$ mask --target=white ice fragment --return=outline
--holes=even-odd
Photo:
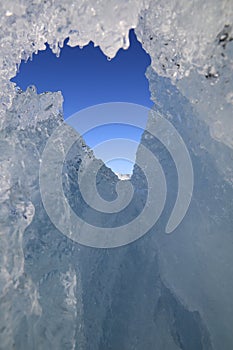
[[[14,15],[13,14],[11,11],[7,10],[5,14],[7,17]]]

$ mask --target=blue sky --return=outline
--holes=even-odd
[[[18,86],[25,90],[30,85],[35,85],[39,94],[45,91],[62,91],[64,102],[63,106],[65,119],[77,112],[83,109],[97,104],[109,102],[127,102],[139,104],[148,107],[152,106],[150,99],[149,86],[145,74],[146,69],[150,64],[150,58],[142,48],[140,43],[137,40],[133,30],[130,30],[130,46],[128,50],[119,50],[115,58],[109,61],[99,48],[91,43],[82,49],[78,47],[72,48],[65,44],[58,59],[49,48],[34,55],[32,61],[22,62],[18,74],[12,81],[16,82]],[[93,131],[84,136],[85,141],[91,146],[95,145],[99,142],[115,137],[123,138],[128,137],[139,142],[142,131],[120,125],[106,126],[99,132]],[[120,168],[112,170],[119,172],[130,172],[133,166],[124,162],[116,161],[113,166]]]

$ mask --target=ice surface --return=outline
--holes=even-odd
[[[155,239],[159,258],[159,269],[165,285],[171,289],[190,310],[199,311],[203,321],[207,325],[213,349],[223,348],[230,349],[233,343],[230,328],[232,321],[233,305],[231,301],[232,276],[233,270],[231,261],[233,236],[233,221],[230,214],[233,205],[232,176],[232,170],[231,166],[233,158],[232,150],[226,146],[212,139],[207,126],[196,117],[192,104],[173,86],[169,80],[165,80],[150,69],[147,73],[150,78],[150,87],[154,100],[159,102],[155,108],[169,116],[176,128],[182,136],[190,152],[193,163],[195,180],[194,191],[190,208],[182,223],[171,236],[165,237],[159,234],[161,227],[166,224],[166,219],[171,209],[168,205],[163,216],[164,223],[160,223],[158,229],[154,228],[153,232],[159,235]],[[160,154],[160,161],[167,175],[168,191],[170,197],[169,204],[174,201],[176,190],[174,186],[175,174],[161,146],[152,140],[150,141],[145,134],[142,143],[149,145],[155,154]],[[209,347],[205,344],[204,349]]]
[[[208,0],[204,2],[198,1],[192,2],[167,0],[162,2],[151,1],[149,8],[140,14],[140,19],[136,31],[138,39],[142,41],[143,46],[150,55],[152,62],[151,66],[159,75],[170,78],[177,86],[183,95],[187,97],[192,104],[198,116],[209,125],[212,137],[233,148],[233,124],[232,120],[233,110],[232,94],[233,88],[233,7],[232,1]]]
[[[233,83],[233,42],[232,38],[233,6],[232,1],[198,1],[194,2],[180,1],[77,1],[1,0],[0,5],[0,115],[1,119],[0,154],[0,203],[1,232],[0,239],[0,350],[31,349],[139,350],[143,349],[194,350],[218,349],[233,350],[233,305],[232,301],[233,277],[232,167],[233,125],[232,119]],[[58,55],[65,39],[69,36],[69,46],[86,45],[91,39],[108,57],[114,57],[118,49],[128,47],[128,33],[130,28],[136,28],[136,34],[152,59],[152,65],[147,71],[154,107],[169,118],[183,137],[192,157],[195,179],[194,193],[188,214],[172,236],[164,236],[163,231],[176,197],[177,179],[174,164],[159,143],[144,134],[141,142],[158,155],[166,174],[169,197],[161,219],[147,235],[133,244],[113,250],[100,250],[81,246],[65,237],[54,227],[45,211],[40,197],[39,170],[42,152],[51,133],[62,121],[62,93],[45,93],[38,96],[34,87],[29,87],[25,93],[17,89],[10,81],[22,59],[27,59],[39,50],[43,50],[47,41],[54,53]],[[137,166],[130,181],[136,190],[126,215],[99,216],[83,204],[77,184],[77,170],[85,154],[89,154],[93,162],[97,162],[82,141],[70,154],[64,167],[64,187],[72,207],[84,218],[93,220],[95,224],[115,225],[134,218],[142,210],[147,192],[145,180]],[[100,193],[107,201],[116,197],[117,176],[103,166],[97,182]]]
[[[5,107],[10,105],[14,94],[13,84],[9,83],[9,79],[15,76],[17,68],[22,59],[27,59],[40,50],[44,50],[46,41],[58,56],[65,39],[69,37],[68,45],[87,45],[90,40],[100,47],[109,58],[114,57],[119,48],[127,49],[129,42],[128,34],[130,28],[136,28],[138,39],[142,41],[144,49],[151,55],[153,69],[159,74],[175,81],[187,76],[194,70],[198,76],[199,84],[202,85],[199,74],[207,77],[203,91],[209,91],[208,96],[191,94],[186,96],[198,107],[204,104],[213,90],[217,105],[225,104],[232,112],[232,81],[227,82],[222,68],[228,67],[227,77],[232,77],[232,38],[233,10],[232,1],[226,0],[220,1],[216,0],[200,1],[191,4],[185,0],[180,1],[167,0],[162,3],[156,0],[132,0],[126,1],[122,0],[78,1],[58,1],[24,0],[20,1],[10,0],[6,1],[2,0],[0,4],[1,17],[0,58],[0,112],[3,119]],[[217,112],[214,105],[212,118],[205,117],[205,121],[211,126],[212,136],[231,146],[233,134],[230,111]],[[186,84],[193,87],[194,83],[190,77]],[[202,90],[199,85],[196,91]],[[187,90],[180,88],[183,93]],[[216,84],[215,88],[211,86],[212,84]],[[220,97],[216,96],[220,92]]]

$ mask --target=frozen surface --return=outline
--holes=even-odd
[[[1,349],[45,349],[53,347],[60,349],[154,349],[154,344],[159,349],[172,349],[203,350],[224,348],[230,350],[233,343],[231,328],[233,320],[233,307],[231,298],[233,266],[232,257],[232,186],[224,178],[214,158],[205,148],[224,155],[227,162],[231,162],[232,154],[227,147],[212,139],[208,133],[208,128],[196,119],[189,103],[168,80],[164,86],[164,80],[153,73],[150,78],[157,86],[161,104],[157,107],[161,112],[180,116],[171,118],[187,144],[193,161],[196,183],[190,210],[176,232],[170,236],[164,235],[164,228],[176,195],[176,173],[174,165],[163,147],[145,133],[141,141],[158,156],[166,174],[169,196],[163,215],[151,232],[133,244],[113,250],[101,250],[81,246],[62,235],[53,225],[47,215],[41,201],[38,176],[41,154],[48,138],[56,126],[60,125],[62,119],[59,112],[62,100],[60,93],[37,95],[35,89],[30,88],[24,93],[19,90],[7,115],[4,130],[1,135],[1,146],[4,150],[1,169],[9,169],[9,163],[13,165],[4,179],[9,181],[1,197],[1,262]],[[84,218],[100,225],[117,225],[138,215],[145,203],[146,191],[146,181],[137,167],[131,180],[136,192],[126,213],[100,216],[83,203],[77,184],[77,170],[88,149],[82,142],[75,145],[68,155],[64,168],[64,189],[70,204],[75,211]],[[103,166],[97,181],[100,194],[107,200],[111,200],[116,196],[115,187],[119,178]],[[30,119],[26,129],[19,112]],[[163,97],[169,91],[169,108]],[[41,109],[30,110],[31,104]],[[90,153],[91,160],[97,162]]]
[[[144,49],[151,55],[153,69],[160,75],[171,78],[174,82],[188,76],[194,70],[193,77],[184,80],[191,90],[195,83],[199,85],[195,90],[199,92],[189,94],[189,88],[186,95],[194,105],[199,109],[214,92],[216,102],[210,102],[218,105],[218,110],[212,105],[214,112],[204,118],[211,128],[212,136],[231,146],[233,133],[231,120],[232,102],[232,80],[226,83],[226,78],[232,77],[232,49],[232,38],[233,8],[231,0],[198,1],[190,3],[186,1],[168,0],[161,2],[154,0],[132,0],[126,1],[122,0],[78,1],[58,1],[24,0],[20,1],[10,0],[6,1],[2,0],[0,4],[1,19],[0,26],[1,35],[0,40],[0,112],[3,118],[3,111],[9,106],[14,95],[13,84],[9,84],[9,79],[15,76],[18,66],[22,59],[28,59],[32,54],[45,49],[45,42],[49,44],[54,53],[58,55],[65,39],[69,37],[69,45],[73,46],[78,45],[83,46],[88,44],[90,40],[100,47],[109,58],[114,57],[119,48],[127,49],[129,45],[128,33],[130,28],[136,28],[138,39],[142,41]],[[203,88],[200,76],[207,77]],[[229,107],[222,112],[221,103]],[[183,93],[186,92],[181,83],[180,88]],[[202,89],[204,94],[199,94]]]
[[[212,137],[233,148],[233,124],[232,120],[233,110],[233,34],[232,30],[233,22],[233,1],[217,1],[208,0],[204,2],[199,1],[193,2],[167,0],[161,3],[155,1],[151,1],[149,8],[141,13],[139,22],[136,31],[137,37],[141,40],[146,51],[150,54],[152,61],[151,66],[159,75],[170,78],[177,86],[183,95],[189,99],[197,113],[198,117],[206,122],[209,126]]]
[[[1,123],[0,146],[0,198],[1,202],[0,213],[1,234],[0,239],[0,350],[26,349],[145,350],[163,349],[170,350],[233,350],[233,305],[232,301],[233,279],[233,222],[232,218],[233,202],[232,148],[233,144],[233,78],[232,1],[211,1],[190,3],[186,1],[81,1],[2,1],[0,3],[0,111]],[[80,246],[59,233],[48,218],[41,201],[39,187],[39,168],[42,152],[51,133],[62,121],[62,96],[60,92],[37,95],[35,87],[29,87],[25,93],[16,89],[8,80],[14,76],[21,61],[44,49],[46,41],[57,55],[68,36],[70,45],[85,45],[91,40],[102,49],[107,56],[113,57],[120,47],[128,48],[128,30],[136,27],[136,34],[153,60],[147,72],[154,107],[169,118],[183,137],[192,157],[195,179],[194,193],[188,214],[173,235],[167,237],[163,232],[176,196],[177,180],[174,164],[159,143],[145,133],[141,142],[158,155],[166,174],[169,192],[163,216],[148,234],[133,244],[113,250],[101,250]],[[98,217],[82,203],[77,183],[77,171],[85,153],[89,154],[92,161],[97,162],[82,141],[70,154],[64,167],[64,187],[72,207],[81,215],[98,223],[115,225],[134,217],[142,210],[147,192],[145,180],[137,166],[131,179],[135,192],[126,216]],[[116,197],[115,187],[119,179],[103,165],[98,181],[100,193],[107,201]]]
[[[105,1],[107,0],[57,1],[26,0],[20,1],[11,0],[7,1],[1,0],[0,5],[0,13],[1,17],[0,28],[1,32],[0,41],[1,50],[0,55],[0,111],[2,120],[5,108],[9,106],[14,95],[13,84],[9,83],[9,79],[15,76],[17,68],[22,59],[27,59],[40,50],[44,50],[46,41],[58,56],[65,39],[69,37],[69,45],[73,46],[78,45],[83,46],[88,44],[90,40],[100,47],[109,58],[114,57],[119,48],[127,49],[129,45],[128,33],[130,28],[136,28],[137,37],[142,41],[144,49],[151,55],[153,69],[160,75],[171,78],[175,82],[180,79],[187,76],[194,70],[198,76],[199,84],[201,84],[199,74],[205,76],[210,79],[205,84],[204,91],[209,90],[209,85],[217,84],[217,89],[211,88],[209,99],[213,91],[216,98],[218,89],[224,98],[224,103],[232,109],[232,84],[226,83],[222,68],[227,66],[227,77],[232,79],[232,40],[233,8],[231,0],[213,0],[192,2],[167,0],[162,2],[153,0]],[[232,146],[232,137],[233,133],[230,112],[224,111],[224,115],[220,117],[213,106],[212,118],[202,116],[212,129],[212,136]],[[192,95],[187,97],[199,106],[206,102],[206,96],[198,95]],[[194,82],[188,80],[188,86],[193,86]],[[219,123],[219,118],[224,121]],[[224,84],[225,89],[221,90]],[[200,86],[197,91],[201,90]]]

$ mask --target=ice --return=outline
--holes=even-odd
[[[162,3],[158,1],[141,0],[119,1],[114,0],[88,1],[43,1],[37,0],[32,2],[28,0],[19,1],[11,0],[0,2],[0,8],[2,16],[0,46],[1,44],[0,61],[1,112],[2,117],[6,106],[10,106],[14,93],[13,84],[8,82],[15,74],[22,59],[27,59],[40,50],[44,50],[46,41],[55,54],[59,55],[65,39],[69,37],[68,46],[85,46],[92,40],[95,45],[99,45],[108,58],[113,58],[120,48],[128,49],[129,43],[128,33],[130,28],[136,28],[138,39],[142,41],[144,49],[151,55],[153,69],[160,75],[171,78],[174,82],[189,75],[194,69],[198,74],[210,76],[206,89],[215,79],[215,74],[210,73],[217,71],[218,91],[222,91],[222,85],[226,87],[227,91],[222,97],[228,101],[232,90],[232,83],[226,84],[224,74],[218,71],[227,66],[230,71],[227,77],[232,76],[232,39],[233,7],[231,1],[217,1],[207,0],[204,5],[201,0],[191,4],[186,1],[168,0]],[[211,126],[212,136],[232,146],[232,125],[228,111],[228,116],[222,116],[223,121],[220,127],[223,132],[219,132],[219,126],[215,123],[220,119],[218,115],[214,115],[211,119],[205,118],[206,122]],[[199,96],[190,100],[205,100],[209,97]],[[187,84],[193,86],[194,81]],[[211,87],[210,92],[215,89]],[[226,132],[227,137],[223,136]],[[196,91],[200,91],[199,87]]]
[[[0,245],[0,350],[52,349],[99,350],[140,349],[231,350],[233,346],[232,326],[233,322],[232,288],[233,262],[232,254],[233,240],[232,202],[233,126],[232,118],[233,84],[233,42],[232,37],[233,7],[231,1],[163,1],[83,1],[1,0],[0,5],[1,20],[0,25],[0,171],[0,222],[1,226]],[[114,249],[97,249],[82,246],[61,234],[51,222],[43,206],[40,193],[39,172],[43,150],[51,134],[62,122],[62,92],[38,94],[32,85],[24,93],[9,81],[15,75],[21,60],[30,58],[48,43],[55,54],[59,54],[65,39],[69,37],[69,45],[86,46],[90,40],[112,59],[120,48],[128,49],[128,33],[131,28],[135,28],[137,36],[152,59],[152,64],[147,71],[154,108],[171,121],[182,136],[190,152],[194,170],[194,192],[189,210],[181,224],[171,236],[164,235],[164,230],[176,198],[177,186],[176,170],[168,154],[158,142],[144,132],[141,143],[157,154],[166,174],[168,197],[162,217],[146,236],[130,245]],[[140,213],[145,203],[147,194],[146,181],[136,165],[131,179],[127,178],[136,190],[127,211],[111,216],[92,211],[83,202],[77,184],[77,170],[88,153],[90,162],[98,162],[82,140],[71,151],[64,167],[64,187],[72,207],[85,219],[96,225],[118,225],[131,220]],[[106,200],[115,200],[119,178],[101,163],[102,167],[97,181],[100,194]]]
[[[144,48],[149,53],[152,60],[151,67],[161,76],[170,78],[177,86],[183,95],[189,99],[197,113],[198,117],[209,125],[212,137],[233,148],[233,130],[232,115],[233,109],[231,97],[233,86],[232,76],[233,56],[232,28],[233,22],[233,7],[231,1],[215,1],[209,0],[204,3],[197,1],[191,4],[186,1],[177,1],[167,0],[162,3],[151,1],[149,8],[140,14],[140,19],[136,29],[136,33]]]
[[[232,30],[233,14],[232,3],[228,1],[213,1],[209,0],[204,3],[197,1],[191,4],[184,1],[177,1],[167,0],[162,3],[158,1],[151,1],[148,9],[140,13],[140,19],[136,31],[137,35],[143,43],[143,46],[150,55],[152,59],[152,67],[158,74],[175,79],[178,79],[188,75],[194,67],[203,72],[211,66],[212,56],[215,53],[217,45],[223,46],[228,43],[232,35]],[[214,58],[221,63],[222,59],[219,51]]]
[[[74,1],[72,0],[55,2],[51,0],[45,1],[38,0],[34,1],[28,0],[19,1],[11,0],[7,1],[2,0],[0,3],[1,19],[2,18],[0,26],[1,33],[0,44],[1,49],[0,56],[0,63],[1,111],[11,104],[14,93],[13,84],[8,83],[10,79],[15,76],[18,67],[22,59],[29,59],[35,53],[46,48],[45,43],[48,43],[53,52],[58,56],[65,39],[69,37],[68,45],[73,46],[85,46],[92,40],[95,45],[99,45],[107,57],[113,58],[121,46],[126,50],[129,45],[129,30],[136,27],[138,19],[138,14],[146,5],[146,1],[136,0],[130,0],[126,2],[123,0],[118,1],[114,0],[107,1],[103,0],[97,1]]]
[[[173,86],[169,80],[165,80],[149,69],[150,85],[154,101],[160,101],[156,108],[170,117],[173,123],[184,139],[191,154],[194,170],[194,191],[190,208],[182,223],[169,238],[158,235],[155,239],[158,250],[160,272],[166,286],[176,294],[191,311],[199,311],[203,321],[207,325],[213,349],[223,348],[230,349],[233,340],[231,336],[230,325],[232,321],[232,315],[233,307],[230,290],[233,286],[231,276],[233,272],[231,259],[231,255],[233,238],[232,234],[233,222],[230,213],[232,209],[232,170],[231,166],[233,158],[232,150],[223,144],[212,139],[207,126],[196,117],[195,112],[188,100]],[[161,158],[161,162],[167,174],[166,179],[168,183],[168,191],[170,198],[169,203],[173,201],[175,196],[174,181],[175,175],[160,145],[144,136],[142,143],[149,145]],[[164,214],[164,223],[152,232],[159,234],[162,225],[166,224],[165,216],[169,216],[171,208],[167,207]],[[206,344],[203,349],[208,348]]]

